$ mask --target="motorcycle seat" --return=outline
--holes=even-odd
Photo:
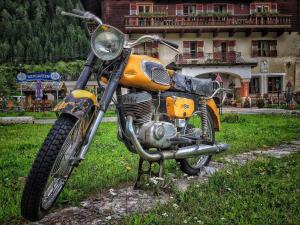
[[[179,91],[181,91],[199,95],[204,96],[211,96],[214,90],[213,83],[214,82],[210,79],[196,78],[179,73],[175,72],[172,77],[172,89]]]

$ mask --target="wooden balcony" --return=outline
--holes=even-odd
[[[127,33],[134,33],[157,32],[185,32],[189,31],[194,32],[204,32],[233,30],[236,31],[245,31],[250,29],[253,31],[280,31],[291,28],[291,15],[276,15],[264,16],[246,15],[210,16],[180,16],[152,15],[143,16],[139,15],[137,16],[125,16],[125,29]]]
[[[256,66],[257,65],[257,61],[251,60],[245,60],[242,56],[241,52],[228,52],[219,56],[217,53],[204,53],[203,57],[199,57],[199,58],[191,56],[186,56],[183,54],[178,55],[176,59],[176,64],[184,66],[185,65],[202,65],[200,66],[209,65],[240,65],[238,64],[244,65],[246,65],[244,64]]]

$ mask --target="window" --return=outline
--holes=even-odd
[[[197,42],[196,41],[192,41],[191,43],[190,41],[190,53],[192,58],[196,58],[197,48]]]
[[[269,6],[267,5],[256,5],[256,12],[259,13],[265,12],[269,12]]]
[[[281,92],[282,90],[282,77],[280,76],[276,76],[278,77],[268,77],[268,93],[277,93],[278,91]]]
[[[252,56],[255,57],[276,57],[277,55],[277,41],[275,40],[260,40],[256,41],[252,41]]]
[[[243,10],[245,9],[245,4],[243,3],[240,4],[240,9]]]
[[[153,10],[153,5],[138,5],[138,14],[140,14],[151,13]]]
[[[270,55],[270,42],[268,41],[259,41],[258,44],[258,56],[265,57],[269,57]]]
[[[255,77],[251,78],[249,86],[250,86],[250,94],[259,94],[260,92],[259,77]]]
[[[196,13],[196,5],[184,5],[183,10],[184,15],[195,15]]]
[[[218,13],[222,13],[227,12],[227,5],[225,4],[214,4],[214,12]]]

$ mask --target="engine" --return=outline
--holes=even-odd
[[[170,140],[177,136],[177,129],[173,123],[162,121],[153,121],[155,109],[152,97],[149,93],[145,92],[139,92],[137,93],[132,93],[126,94],[122,96],[122,100],[124,108],[124,112],[126,116],[132,116],[133,120],[136,130],[136,134],[140,143],[144,146],[148,148],[169,148],[172,144]]]

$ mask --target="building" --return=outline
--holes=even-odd
[[[276,102],[277,100],[278,92],[284,92],[289,81],[295,91],[300,91],[300,0],[277,0],[269,1],[259,0],[253,1],[247,0],[235,1],[231,0],[165,1],[144,1],[112,0],[110,1],[102,1],[102,17],[105,22],[117,27],[127,34],[129,38],[133,40],[144,34],[157,34],[179,45],[181,54],[174,59],[177,67],[185,74],[198,77],[213,77],[220,74],[224,82],[224,86],[232,88],[236,97],[250,97],[254,99],[263,95]],[[167,49],[150,42],[134,50],[139,54],[147,54],[167,60],[171,54]],[[282,93],[280,98],[284,98]]]

